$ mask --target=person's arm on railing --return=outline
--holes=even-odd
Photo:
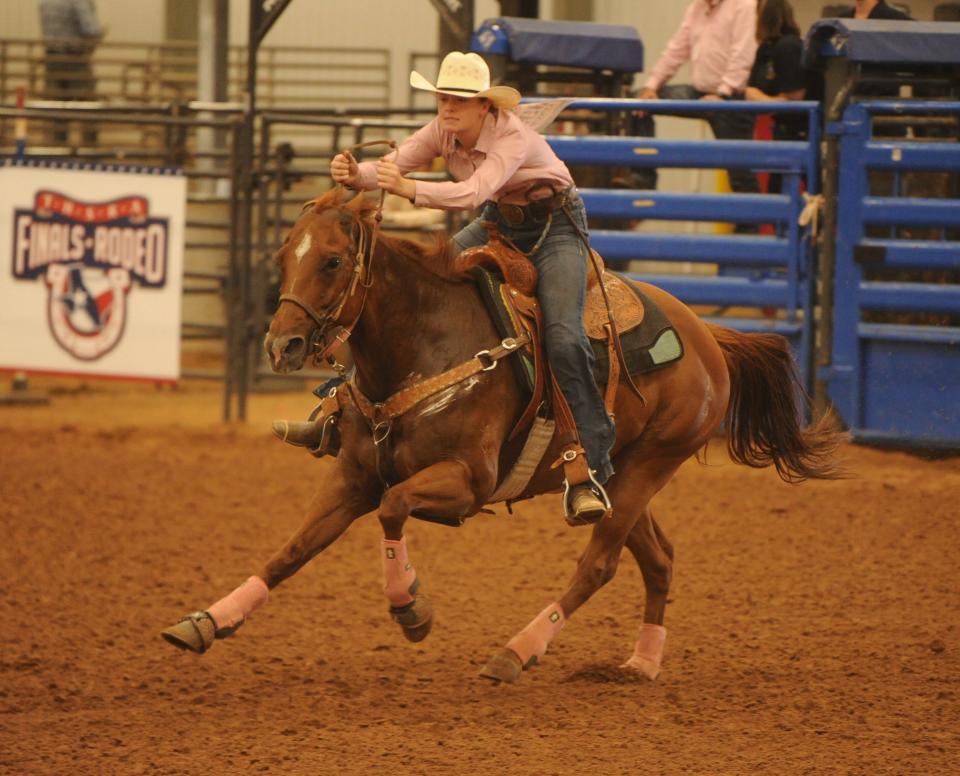
[[[744,93],[745,100],[756,101],[798,101],[806,98],[806,76],[802,65],[803,51],[803,42],[796,36],[785,36],[775,43],[769,56],[776,76],[776,84],[780,91],[770,94],[754,85],[749,85]]]
[[[658,90],[668,82],[682,65],[689,61],[692,53],[691,34],[694,6],[692,2],[686,12],[679,28],[671,38],[655,65],[650,75],[646,80],[642,89],[638,95],[639,99],[656,99]]]

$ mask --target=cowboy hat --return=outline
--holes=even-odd
[[[514,88],[502,85],[491,87],[489,69],[485,61],[476,53],[451,52],[444,57],[439,70],[436,85],[432,84],[423,76],[415,71],[411,71],[409,82],[412,87],[417,89],[469,98],[474,97],[482,97],[488,99],[498,108],[511,109],[516,107],[520,100],[520,93]]]

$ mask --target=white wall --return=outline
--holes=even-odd
[[[348,3],[341,0],[293,0],[263,42],[268,46],[352,46],[368,48],[390,49],[393,66],[390,88],[391,105],[408,105],[410,53],[430,53],[436,51],[439,22],[438,14],[429,0],[354,0]],[[230,42],[244,46],[247,41],[247,19],[249,0],[230,0]],[[474,29],[485,19],[499,15],[500,4],[495,0],[476,0],[474,7]],[[423,73],[432,78],[436,73]]]
[[[313,0],[294,0],[279,19],[263,43],[268,46],[314,46],[323,47],[344,46],[389,49],[391,53],[391,104],[401,106],[408,104],[410,53],[435,53],[437,46],[439,16],[429,0]],[[249,0],[230,0],[230,30],[231,44],[246,45],[248,31],[247,17]],[[494,0],[475,0],[475,27],[485,19],[499,15],[499,4]],[[423,73],[432,79],[436,72]]]
[[[293,0],[264,41],[266,46],[341,46],[383,48],[391,50],[392,77],[391,84],[392,105],[406,105],[408,98],[409,57],[411,52],[433,52],[437,48],[438,14],[428,0]],[[101,22],[107,29],[107,39],[122,42],[162,42],[164,34],[165,2],[161,0],[98,0],[97,7]],[[38,3],[34,0],[0,0],[0,38],[41,39]],[[230,39],[232,44],[245,45],[247,41],[247,19],[249,0],[230,0]],[[499,15],[499,4],[494,0],[475,0],[475,26],[485,19]]]
[[[161,42],[164,30],[164,0],[98,0],[96,5],[101,23],[107,28],[107,38],[123,42]],[[40,39],[39,3],[34,0],[0,0],[0,37],[22,39]]]
[[[293,0],[265,40],[267,46],[352,46],[390,49],[392,64],[391,93],[393,105],[407,104],[409,59],[411,52],[432,52],[436,47],[438,16],[428,0]],[[645,45],[647,67],[651,67],[678,25],[690,0],[594,0],[595,18],[598,22],[628,24],[637,28]],[[108,28],[108,39],[116,41],[161,42],[164,32],[164,0],[98,0],[97,5],[102,23]],[[39,15],[36,0],[0,0],[0,38],[40,38]],[[246,44],[249,0],[230,0],[230,33],[232,44]],[[803,30],[819,17],[824,0],[792,0]],[[485,19],[499,15],[499,3],[494,0],[475,0],[475,26]],[[934,6],[941,0],[906,0],[916,18],[930,21]],[[553,18],[553,0],[541,0],[541,17]],[[687,76],[687,70],[680,70],[675,82],[682,82]]]
[[[408,55],[412,51],[431,51],[436,47],[437,14],[428,0],[293,0],[265,41],[267,45],[365,46],[392,49],[395,87],[406,84]],[[679,23],[689,0],[594,0],[595,18],[598,22],[628,24],[637,28],[646,46],[648,66],[652,64]],[[164,30],[164,0],[96,0],[102,23],[108,27],[108,38],[118,41],[161,42]],[[40,38],[38,5],[36,0],[0,0],[0,38]],[[230,0],[231,43],[245,45],[249,0]],[[819,17],[824,0],[792,0],[800,23],[804,30]],[[933,8],[942,0],[905,0],[915,17],[922,20],[932,20]],[[475,0],[475,23],[499,14],[499,3],[494,0]],[[541,0],[541,17],[553,17],[553,0]]]
[[[332,36],[341,45],[396,46],[400,49],[412,48],[425,38],[432,48],[437,16],[428,0],[293,0],[267,43],[281,46],[288,36],[300,42],[318,34],[328,42]],[[650,51],[659,52],[682,16],[689,0],[594,0],[596,22],[631,24],[636,26]],[[100,18],[109,29],[109,37],[119,41],[159,41],[163,34],[165,0],[96,0]],[[35,0],[0,0],[0,38],[40,38],[38,4]],[[230,0],[232,40],[236,43],[245,43],[248,0]],[[824,0],[791,0],[804,29],[819,17]],[[908,5],[914,18],[931,21],[934,7],[944,0],[894,0]],[[499,14],[499,4],[494,0],[475,0],[476,23]],[[542,18],[553,18],[553,0],[540,0]]]
[[[433,52],[437,46],[438,15],[427,0],[356,0],[348,2],[337,0],[293,0],[263,42],[267,46],[307,46],[328,47],[343,46],[391,49],[391,103],[403,106],[407,102],[409,67],[409,56],[412,51]],[[230,31],[231,43],[243,45],[247,40],[247,16],[248,0],[230,0]]]

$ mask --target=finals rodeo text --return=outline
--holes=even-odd
[[[14,215],[13,276],[21,280],[35,280],[42,276],[48,291],[48,323],[56,343],[75,358],[86,361],[98,359],[115,348],[122,340],[126,318],[126,300],[133,283],[158,291],[166,285],[168,261],[168,218],[149,218],[147,198],[130,196],[101,203],[85,203],[56,192],[43,190],[35,193],[34,209],[16,209]]]

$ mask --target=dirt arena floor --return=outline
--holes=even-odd
[[[270,418],[303,416],[313,405],[307,391],[253,396],[247,425],[221,425],[219,386],[187,383],[177,389],[36,379],[31,386],[53,391],[49,407],[0,407],[0,774],[524,774],[957,774],[960,746],[960,458],[929,459],[848,445],[843,452],[854,479],[787,487],[773,473],[730,465],[717,445],[704,464],[689,461],[657,500],[655,513],[678,551],[664,670],[655,684],[638,681],[616,667],[630,655],[643,601],[640,574],[627,553],[616,578],[571,620],[542,664],[511,686],[496,686],[477,676],[484,661],[563,589],[588,534],[565,527],[556,495],[518,505],[515,515],[479,516],[458,530],[414,522],[407,530],[413,559],[437,610],[434,632],[421,645],[408,644],[387,616],[377,550],[378,524],[371,515],[280,589],[240,632],[202,657],[177,651],[161,640],[159,632],[186,612],[207,606],[251,574],[294,530],[313,490],[322,487],[328,465],[269,437]]]

